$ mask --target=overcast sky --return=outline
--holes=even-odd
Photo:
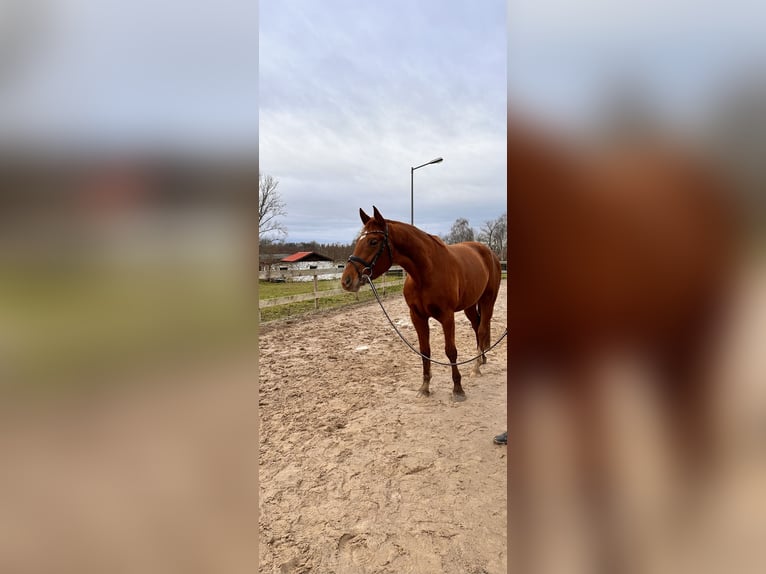
[[[697,112],[740,69],[764,68],[766,5],[762,0],[665,0],[661,2],[598,0],[385,0],[194,0],[1,0],[0,5],[0,143],[32,137],[98,149],[144,147],[191,148],[226,157],[235,151],[255,160],[257,146],[261,171],[277,178],[286,204],[289,241],[349,242],[359,228],[358,209],[377,205],[386,217],[408,221],[410,213],[410,168],[440,156],[445,161],[415,171],[415,223],[430,232],[444,234],[458,217],[466,217],[475,228],[505,212],[505,151],[506,103],[572,122],[588,122],[598,111],[604,84],[627,73],[637,76],[673,119]]]
[[[220,155],[247,150],[255,162],[258,137],[258,3],[253,0],[162,0],[1,0],[0,5],[0,140],[30,139],[90,150],[145,148],[185,148]]]
[[[536,0],[508,2],[509,76],[509,100],[516,105],[571,124],[586,125],[600,114],[606,95],[612,87],[624,82],[641,90],[643,97],[652,99],[657,111],[669,122],[695,122],[706,115],[725,87],[766,69],[766,35],[764,31],[766,4],[761,0]]]
[[[466,217],[475,228],[505,212],[506,22],[506,0],[488,0],[480,2],[432,0],[375,2],[292,0],[262,0],[260,15],[260,170],[277,178],[288,213],[284,220],[291,241],[350,242],[360,227],[359,207],[371,214],[373,204],[389,219],[410,221],[410,168],[442,156],[445,161],[414,171],[415,224],[431,233],[444,234],[458,217]]]

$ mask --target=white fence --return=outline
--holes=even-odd
[[[288,280],[296,282],[306,282],[311,281],[311,274],[305,275],[296,274],[295,272],[304,270],[317,271],[327,279],[340,279],[346,263],[320,261],[318,262],[303,262],[287,264],[283,263],[272,264],[268,268],[260,270],[260,279],[281,281]]]

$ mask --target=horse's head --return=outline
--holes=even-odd
[[[365,275],[369,275],[371,279],[377,278],[390,268],[393,262],[392,253],[388,232],[388,224],[376,207],[373,207],[375,214],[371,217],[360,208],[360,216],[364,226],[357,240],[354,252],[349,258],[341,279],[342,288],[351,292],[358,292]]]

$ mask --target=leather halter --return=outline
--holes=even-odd
[[[389,241],[388,230],[388,225],[386,224],[385,230],[372,230],[363,232],[357,241],[364,239],[367,235],[374,234],[382,234],[384,237],[383,241],[370,262],[352,254],[347,260],[353,265],[361,279],[365,274],[371,277],[375,266],[385,247],[387,249],[391,265],[393,261],[392,253]],[[356,263],[358,263],[364,266],[361,270]]]

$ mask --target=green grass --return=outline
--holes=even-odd
[[[303,315],[309,313],[342,307],[348,305],[374,300],[374,295],[368,287],[356,294],[350,293],[330,296],[318,299],[316,308],[313,300],[266,308],[261,310],[261,322],[268,322]],[[305,282],[270,283],[266,281],[259,281],[259,299],[263,300],[313,292],[313,281]],[[332,280],[319,280],[317,287],[319,291],[335,290],[341,286],[338,279]],[[401,293],[402,285],[386,287],[385,296]],[[384,296],[381,290],[381,279],[376,279],[375,283],[380,295]]]
[[[259,298],[261,300],[313,292],[313,281],[274,283],[262,280],[259,283]],[[332,280],[318,280],[318,290],[322,291],[340,288],[340,282],[337,278]]]

